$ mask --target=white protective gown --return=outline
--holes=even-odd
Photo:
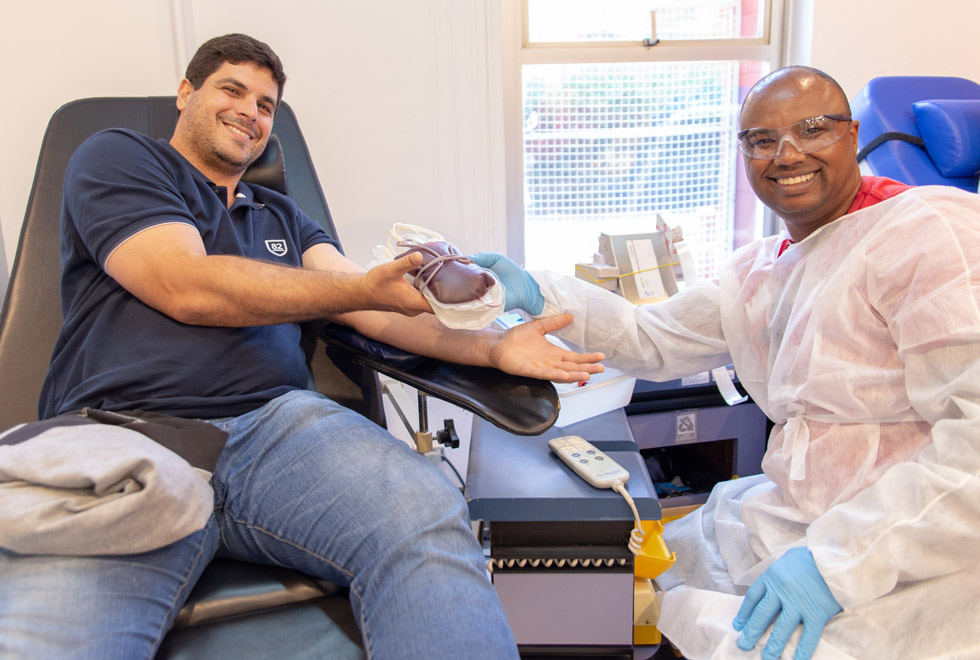
[[[543,316],[563,310],[575,314],[575,323],[558,335],[579,346],[606,352],[611,365],[654,381],[674,379],[732,362],[743,386],[775,425],[763,462],[763,475],[718,484],[704,507],[666,527],[665,539],[679,562],[657,581],[664,590],[660,629],[689,658],[758,658],[767,635],[751,654],[739,651],[731,624],[747,587],[789,547],[806,544],[843,611],[826,626],[816,658],[980,658],[980,196],[947,187],[922,187],[838,219],[776,257],[785,235],[767,238],[735,252],[715,282],[702,282],[662,303],[639,307],[577,279],[533,272],[547,301]],[[791,659],[799,630],[782,656]]]

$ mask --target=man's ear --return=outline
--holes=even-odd
[[[183,78],[179,84],[176,102],[176,106],[179,112],[183,111],[187,104],[187,99],[195,90],[191,82],[187,78]]]
[[[850,132],[853,145],[854,145],[855,151],[859,151],[858,146],[859,120],[852,120],[850,128]]]

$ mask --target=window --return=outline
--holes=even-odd
[[[602,232],[613,234],[654,231],[658,213],[670,226],[679,226],[697,254],[699,275],[711,278],[730,251],[762,235],[762,209],[740,174],[735,139],[738,107],[745,93],[778,60],[770,26],[774,24],[772,0],[509,0],[520,14],[523,31],[520,52],[520,181],[525,266],[571,273],[575,262],[589,261]]]

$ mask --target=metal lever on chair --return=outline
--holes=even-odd
[[[433,435],[440,444],[453,448],[458,448],[460,443],[455,428],[454,419],[445,419],[443,423],[444,428],[434,434],[428,427],[427,397],[422,391],[417,391],[419,428],[415,431],[391,390],[388,383],[382,383],[382,392],[387,396],[394,409],[408,432],[414,440],[417,451],[422,454],[426,454],[433,450]]]
[[[414,434],[417,452],[425,454],[432,450],[433,433],[428,429],[427,396],[419,390],[418,395],[419,419],[419,430]],[[435,433],[435,438],[441,445],[457,449],[461,443],[455,429],[454,420],[450,418],[443,421],[443,429]]]
[[[436,439],[443,445],[454,449],[459,447],[460,441],[455,429],[454,420],[450,418],[451,419],[444,419],[444,428],[436,433]]]

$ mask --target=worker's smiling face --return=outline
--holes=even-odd
[[[861,176],[856,158],[857,148],[858,121],[841,124],[844,129],[842,136],[821,149],[803,154],[787,138],[778,145],[778,154],[771,160],[753,158],[743,154],[746,171],[751,186],[759,198],[783,220],[794,240],[799,241],[821,226],[835,220],[845,214],[860,187]],[[763,86],[750,92],[740,113],[740,132],[748,129],[786,127],[806,119],[828,115],[849,115],[846,100],[831,82],[803,70],[795,70],[775,77]]]
[[[260,156],[265,147],[272,129],[278,88],[270,70],[251,62],[233,64],[225,62],[196,89],[185,78],[178,89],[177,106],[181,113],[171,144],[199,169],[216,183],[227,185],[230,176],[237,184],[237,179],[253,161]]]

